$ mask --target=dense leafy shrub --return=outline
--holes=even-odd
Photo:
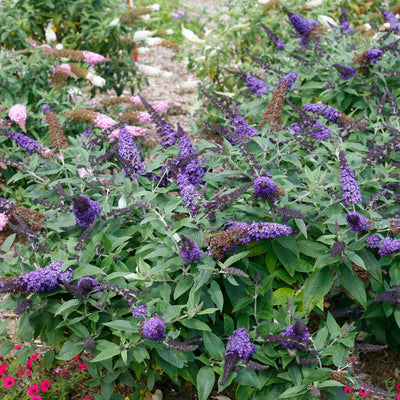
[[[48,122],[49,135],[35,141],[9,128],[1,130],[0,143],[5,153],[13,141],[13,155],[0,158],[5,165],[6,194],[0,201],[1,224],[9,235],[2,247],[0,292],[9,294],[3,306],[20,313],[19,336],[28,342],[38,337],[53,347],[46,353],[47,365],[82,354],[94,386],[101,385],[101,394],[96,399],[120,399],[112,390],[118,382],[135,388],[134,398],[140,398],[142,389],[152,389],[158,380],[168,378],[177,383],[190,380],[197,388],[200,399],[205,400],[213,389],[235,388],[237,399],[307,399],[323,395],[330,399],[347,398],[343,390],[345,383],[359,393],[383,393],[363,382],[356,358],[360,352],[399,346],[399,219],[398,147],[400,143],[398,94],[392,84],[399,71],[397,31],[381,32],[371,39],[350,35],[342,25],[326,35],[318,24],[286,10],[300,36],[301,60],[284,65],[279,52],[275,63],[261,61],[258,56],[245,56],[271,73],[267,86],[248,71],[229,68],[243,95],[233,98],[211,90],[201,92],[216,110],[201,129],[191,120],[193,142],[180,126],[175,129],[143,98],[120,97],[115,103],[132,102],[139,108],[120,123],[91,109],[73,108],[62,113],[69,121],[67,139],[54,111],[47,104],[41,109]],[[158,145],[153,147],[134,126],[125,126],[127,120],[137,122],[145,107],[157,127]],[[8,118],[21,126],[24,115],[21,106],[8,110]],[[291,54],[299,47],[298,38],[286,39],[285,51]],[[326,73],[331,50],[337,67]],[[356,71],[342,67],[355,56]],[[215,140],[205,140],[201,134],[215,131]],[[5,343],[0,350],[5,355],[13,347]],[[96,125],[82,132],[84,122]],[[366,344],[358,334],[361,330],[367,334]],[[342,92],[354,96],[349,103]],[[75,133],[76,120],[81,124]]]
[[[132,40],[132,36],[136,28],[130,25],[125,25],[116,20],[127,10],[127,6],[122,2],[93,0],[89,1],[75,0],[71,2],[35,1],[20,1],[6,0],[0,3],[0,37],[3,45],[10,49],[24,50],[27,46],[26,39],[31,38],[40,43],[45,42],[47,38],[55,35],[56,42],[63,44],[65,48],[71,49],[92,51],[110,58],[110,62],[101,66],[98,72],[106,81],[104,89],[115,89],[118,94],[122,94],[124,87],[132,81],[131,87],[135,87],[134,81],[135,75],[134,49],[135,44]]]

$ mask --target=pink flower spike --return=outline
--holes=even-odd
[[[138,122],[142,124],[148,123],[152,121],[151,115],[147,112],[143,111],[138,113]]]
[[[33,385],[29,387],[28,387],[27,391],[29,396],[33,396],[37,394],[39,392],[39,388],[37,384],[35,384]]]
[[[86,371],[87,369],[86,365],[85,363],[81,363],[79,367],[79,370],[82,371]]]
[[[110,59],[103,56],[97,53],[96,53],[89,51],[82,51],[84,62],[88,64],[89,65],[94,65],[96,64],[105,62],[110,60]]]
[[[43,381],[40,386],[40,390],[43,392],[45,392],[49,389],[50,385],[50,382],[47,380],[43,380]]]
[[[6,226],[9,220],[9,218],[7,214],[1,213],[0,214],[0,231],[4,231],[3,230]]]
[[[8,377],[3,380],[3,385],[5,388],[9,388],[13,386],[14,386],[15,382],[14,378],[11,376]]]
[[[131,95],[130,100],[133,104],[134,105],[140,105],[142,103],[140,98],[138,97],[140,96],[132,96]]]
[[[345,393],[352,392],[353,390],[351,387],[347,386],[343,389],[344,394]]]
[[[78,355],[76,355],[73,359],[73,361],[78,361],[80,357],[79,353]]]
[[[152,102],[152,107],[154,108],[156,112],[160,113],[168,109],[169,107],[169,102],[167,101],[157,101],[153,103]]]
[[[106,115],[99,113],[97,113],[95,118],[93,122],[95,126],[100,128],[103,129],[107,129],[117,124],[117,122],[111,118]]]
[[[17,123],[24,132],[26,132],[25,124],[27,117],[27,111],[25,106],[21,104],[16,104],[9,109],[9,114],[8,112],[9,117],[12,121]]]

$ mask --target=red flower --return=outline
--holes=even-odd
[[[41,396],[39,395],[33,395],[35,396],[31,397],[31,400],[43,400]]]
[[[82,371],[86,371],[87,369],[86,365],[85,363],[81,363],[79,367],[79,370]]]
[[[39,354],[40,353],[36,353],[29,358],[32,360],[36,360],[38,358]]]
[[[78,355],[76,355],[73,359],[73,361],[78,361],[80,357],[79,353]]]
[[[26,363],[26,369],[32,369],[32,362],[29,358]]]
[[[28,395],[30,396],[33,396],[37,394],[39,392],[39,388],[37,384],[35,384],[27,388],[28,391]]]
[[[13,348],[17,350],[18,350],[22,347],[19,345],[14,345],[14,347]]]
[[[396,385],[396,390],[400,391],[400,383]],[[400,175],[400,174],[399,173],[399,175]]]
[[[364,388],[366,387],[362,386],[359,393],[362,397],[369,397],[370,393],[364,391]]]
[[[7,367],[7,365],[6,364],[2,364],[1,366],[0,364],[0,375],[1,377],[4,373],[5,374]]]
[[[345,393],[352,392],[353,390],[351,387],[347,386],[343,389],[344,394]]]
[[[17,376],[25,375],[24,374],[24,372],[22,367],[21,364],[18,368],[18,371]]]
[[[8,377],[3,380],[3,384],[5,388],[9,388],[13,386],[15,383],[14,378],[11,376]]]
[[[400,400],[400,392],[397,397],[397,400]]]
[[[40,385],[40,389],[42,392],[46,392],[49,388],[50,386],[50,382],[47,380],[43,380],[42,384]]]

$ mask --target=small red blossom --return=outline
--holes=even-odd
[[[14,345],[14,347],[13,348],[17,350],[18,350],[22,347],[19,345]]]
[[[91,400],[91,398],[84,398],[81,400]]]
[[[37,394],[39,391],[39,386],[36,384],[33,385],[27,388],[28,394],[29,396],[33,396]]]
[[[3,384],[5,388],[9,388],[13,386],[14,386],[15,382],[13,377],[11,376],[8,377],[3,380]]]
[[[73,359],[73,361],[78,361],[80,357],[79,353],[78,355],[76,355]]]
[[[364,388],[366,387],[362,386],[359,393],[361,395],[359,396],[365,397],[369,397],[370,393],[364,391]]]
[[[35,395],[29,400],[43,400],[41,396],[39,395]]]
[[[397,397],[397,400],[400,400],[400,392]]]
[[[26,369],[32,369],[32,360],[28,359],[26,363]]]
[[[1,366],[0,364],[0,376],[1,376],[6,373],[7,366],[6,364],[2,364]]]
[[[39,354],[40,353],[36,353],[29,358],[32,360],[36,360],[38,358]]]
[[[79,367],[79,370],[82,371],[86,371],[87,369],[86,365],[85,363],[81,363]]]
[[[343,389],[344,394],[345,393],[352,392],[353,390],[351,387],[347,386]]]
[[[396,385],[396,390],[399,391],[400,391],[400,383]],[[400,175],[400,174],[399,173],[399,175]]]
[[[43,381],[40,386],[40,390],[43,392],[45,392],[49,389],[50,385],[50,382],[47,380],[43,380]]]
[[[25,375],[27,376],[31,375],[32,371],[31,369],[26,369]]]
[[[18,371],[17,376],[20,376],[25,375],[25,374],[21,365],[18,367]]]

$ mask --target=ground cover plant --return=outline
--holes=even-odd
[[[18,337],[28,343],[38,338],[46,345],[45,366],[50,369],[79,355],[91,377],[87,385],[100,388],[94,399],[124,399],[117,391],[119,383],[132,388],[130,399],[140,399],[160,381],[193,382],[201,400],[207,399],[213,388],[234,390],[237,399],[263,399],[308,398],[347,399],[349,395],[400,398],[395,387],[376,387],[367,382],[359,366],[359,355],[366,352],[398,349],[400,324],[399,223],[399,92],[396,85],[400,74],[397,18],[387,9],[377,9],[389,25],[368,37],[352,30],[347,14],[342,9],[339,26],[326,28],[307,14],[277,5],[275,11],[293,27],[294,36],[272,32],[264,22],[248,26],[269,38],[276,51],[266,55],[252,51],[251,43],[258,43],[259,36],[249,35],[248,47],[235,49],[253,69],[222,67],[239,93],[234,97],[211,86],[200,95],[213,106],[208,119],[198,126],[191,120],[192,133],[169,125],[165,116],[166,102],[150,103],[142,95],[110,97],[95,104],[79,101],[73,105],[59,87],[35,104],[10,103],[12,96],[5,100],[0,140],[3,177],[0,216],[1,229],[8,236],[1,247],[0,292],[7,294],[2,306],[20,315]],[[146,137],[143,122],[155,125],[157,141]],[[1,357],[12,352],[15,344],[10,341],[0,347]],[[13,379],[3,370],[3,386],[7,389]],[[268,83],[254,74],[261,69],[268,74]],[[36,353],[33,346],[22,354],[27,359]]]

